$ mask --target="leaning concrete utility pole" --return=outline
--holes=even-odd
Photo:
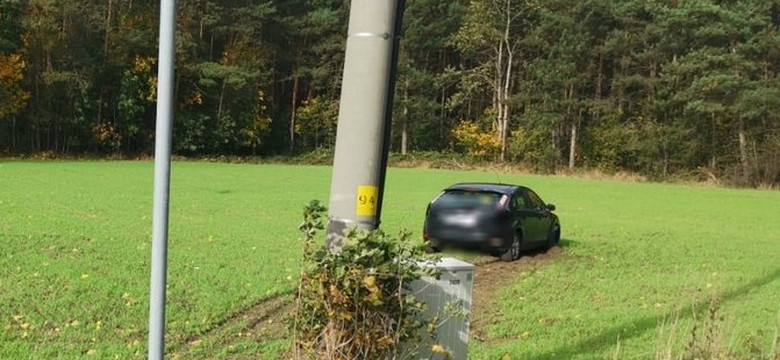
[[[170,174],[173,111],[175,44],[175,30],[176,0],[162,0],[160,6],[160,26],[157,104],[153,211],[153,236],[151,265],[148,360],[163,360],[164,354],[167,253]]]
[[[327,244],[330,249],[338,249],[341,245],[340,239],[345,229],[353,226],[368,230],[378,227],[380,218],[387,157],[398,51],[404,0],[352,0],[351,4],[337,133],[330,197],[330,219],[327,231]]]

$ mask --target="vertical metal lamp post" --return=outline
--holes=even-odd
[[[369,230],[375,229],[379,225],[386,165],[394,88],[395,69],[397,62],[399,37],[405,0],[352,0],[350,14],[335,151],[330,197],[330,220],[327,230],[328,246],[332,251],[341,247],[341,236],[346,228],[354,226]]]
[[[175,26],[176,0],[161,0],[160,13],[160,26],[156,132],[154,187],[153,214],[153,236],[151,268],[148,355],[149,360],[162,360],[164,356],[167,250],[171,152],[173,109],[173,96],[175,49]]]

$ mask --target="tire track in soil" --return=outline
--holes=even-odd
[[[288,291],[262,299],[216,324],[202,334],[191,336],[179,344],[171,354],[171,358],[193,358],[191,352],[207,340],[216,338],[217,342],[213,346],[229,346],[237,340],[250,339],[260,343],[283,338],[288,334],[284,323],[285,317],[292,312],[295,302],[292,291]]]
[[[493,341],[487,334],[487,327],[501,320],[501,310],[493,305],[496,301],[495,292],[508,285],[523,272],[532,272],[537,268],[562,256],[563,252],[561,246],[555,246],[546,251],[523,252],[521,259],[511,262],[504,262],[496,258],[482,257],[475,259],[474,281],[472,293],[471,321],[470,326],[470,338],[489,344]]]
[[[471,313],[470,337],[484,343],[492,343],[487,334],[487,327],[500,320],[500,310],[493,307],[496,291],[507,285],[521,273],[531,271],[540,266],[562,256],[562,249],[558,245],[544,252],[525,252],[520,259],[513,262],[504,262],[496,258],[481,255],[473,261],[475,266]],[[202,334],[190,337],[183,341],[172,354],[172,358],[178,358],[182,355],[188,354],[205,340],[211,338],[220,338],[227,347],[236,339],[249,338],[259,342],[281,339],[288,335],[284,322],[284,317],[292,313],[295,303],[292,290],[284,293],[262,299],[212,327]]]

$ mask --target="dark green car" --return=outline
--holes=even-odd
[[[530,188],[516,185],[485,183],[462,183],[448,187],[428,204],[423,234],[432,251],[438,251],[448,247],[480,250],[507,261],[513,261],[520,257],[523,250],[552,247],[559,242],[561,231],[558,216],[553,213],[556,207],[552,204],[547,204]]]

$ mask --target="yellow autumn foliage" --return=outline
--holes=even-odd
[[[147,79],[146,83],[148,91],[144,94],[143,98],[150,103],[156,101],[157,93],[157,77],[154,73],[155,67],[157,60],[155,57],[143,56],[137,56],[134,58],[133,69],[134,74],[143,74]]]
[[[0,54],[0,119],[16,114],[25,107],[29,98],[30,94],[22,88],[22,82],[24,78],[24,71],[26,64],[20,54],[16,54],[4,55]]]
[[[464,120],[458,123],[456,127],[451,131],[457,145],[461,147],[471,156],[483,158],[489,158],[494,157],[499,153],[501,146],[500,137],[492,131],[483,131],[474,121]]]
[[[431,351],[436,354],[444,354],[446,351],[443,346],[439,344],[435,344],[434,346],[433,344]]]

